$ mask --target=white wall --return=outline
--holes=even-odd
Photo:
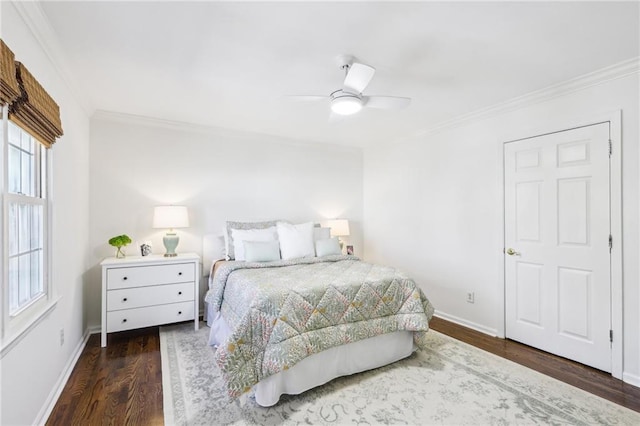
[[[568,125],[617,110],[622,110],[623,247],[624,335],[624,371],[626,380],[640,384],[639,316],[637,308],[640,296],[638,263],[639,255],[639,203],[638,182],[639,148],[639,78],[637,73],[488,118],[473,120],[438,133],[415,138],[404,143],[366,149],[364,157],[364,210],[365,256],[368,260],[398,265],[415,277],[440,313],[486,332],[498,334],[504,323],[503,294],[502,143],[510,140],[563,129]],[[475,304],[466,303],[467,291],[475,291]]]
[[[53,146],[53,247],[52,282],[56,293],[60,298],[55,308],[19,342],[3,354],[1,361],[1,411],[0,423],[4,425],[21,425],[32,424],[43,415],[66,368],[83,341],[83,284],[88,258],[88,202],[89,118],[59,74],[47,55],[12,3],[0,2],[2,38],[14,52],[17,60],[23,62],[57,102],[60,106],[64,136]],[[59,337],[61,328],[65,334],[65,343],[61,346]]]
[[[162,236],[167,230],[152,229],[153,206],[161,204],[185,204],[189,209],[191,227],[178,230],[181,239],[177,251],[202,253],[202,236],[211,233],[220,234],[226,220],[244,220],[249,221],[283,219],[295,222],[314,221],[338,217],[350,219],[352,235],[348,241],[355,245],[356,254],[362,251],[362,153],[361,149],[303,144],[268,136],[219,130],[99,112],[91,121],[90,215],[91,219],[90,246],[93,266],[89,272],[90,280],[86,293],[86,306],[89,326],[100,325],[100,270],[98,264],[104,257],[113,256],[115,251],[107,242],[110,237],[126,232],[134,241],[127,251],[135,254],[141,241],[151,240],[154,252],[163,253]]]

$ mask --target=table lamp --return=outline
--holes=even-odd
[[[330,233],[332,237],[336,236],[339,240],[341,251],[343,247],[343,241],[339,238],[343,236],[350,236],[349,221],[346,219],[335,219],[327,221],[327,225],[331,228]]]
[[[163,238],[163,243],[166,249],[165,257],[173,257],[177,256],[175,250],[179,242],[179,238],[173,228],[184,228],[189,226],[188,213],[186,206],[176,206],[170,205],[168,206],[156,206],[154,209],[154,213],[153,228],[167,228],[169,229],[167,233]]]

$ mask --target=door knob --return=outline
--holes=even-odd
[[[517,255],[515,256],[520,256],[520,252],[515,251],[513,248],[508,248],[505,253],[511,256]]]

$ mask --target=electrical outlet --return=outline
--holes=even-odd
[[[64,343],[64,329],[60,329],[60,345],[61,347]]]
[[[475,297],[475,296],[474,292],[468,292],[466,301],[469,303],[474,303]]]

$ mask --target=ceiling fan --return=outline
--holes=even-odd
[[[336,119],[334,114],[342,116],[351,115],[358,112],[363,108],[371,108],[393,110],[398,110],[410,105],[411,99],[406,97],[386,96],[364,96],[363,92],[370,82],[375,73],[375,68],[368,65],[356,62],[354,58],[350,56],[340,56],[338,59],[339,67],[345,71],[345,76],[342,88],[334,91],[327,96],[291,96],[292,99],[303,101],[310,101],[329,100],[332,114],[330,120]]]

